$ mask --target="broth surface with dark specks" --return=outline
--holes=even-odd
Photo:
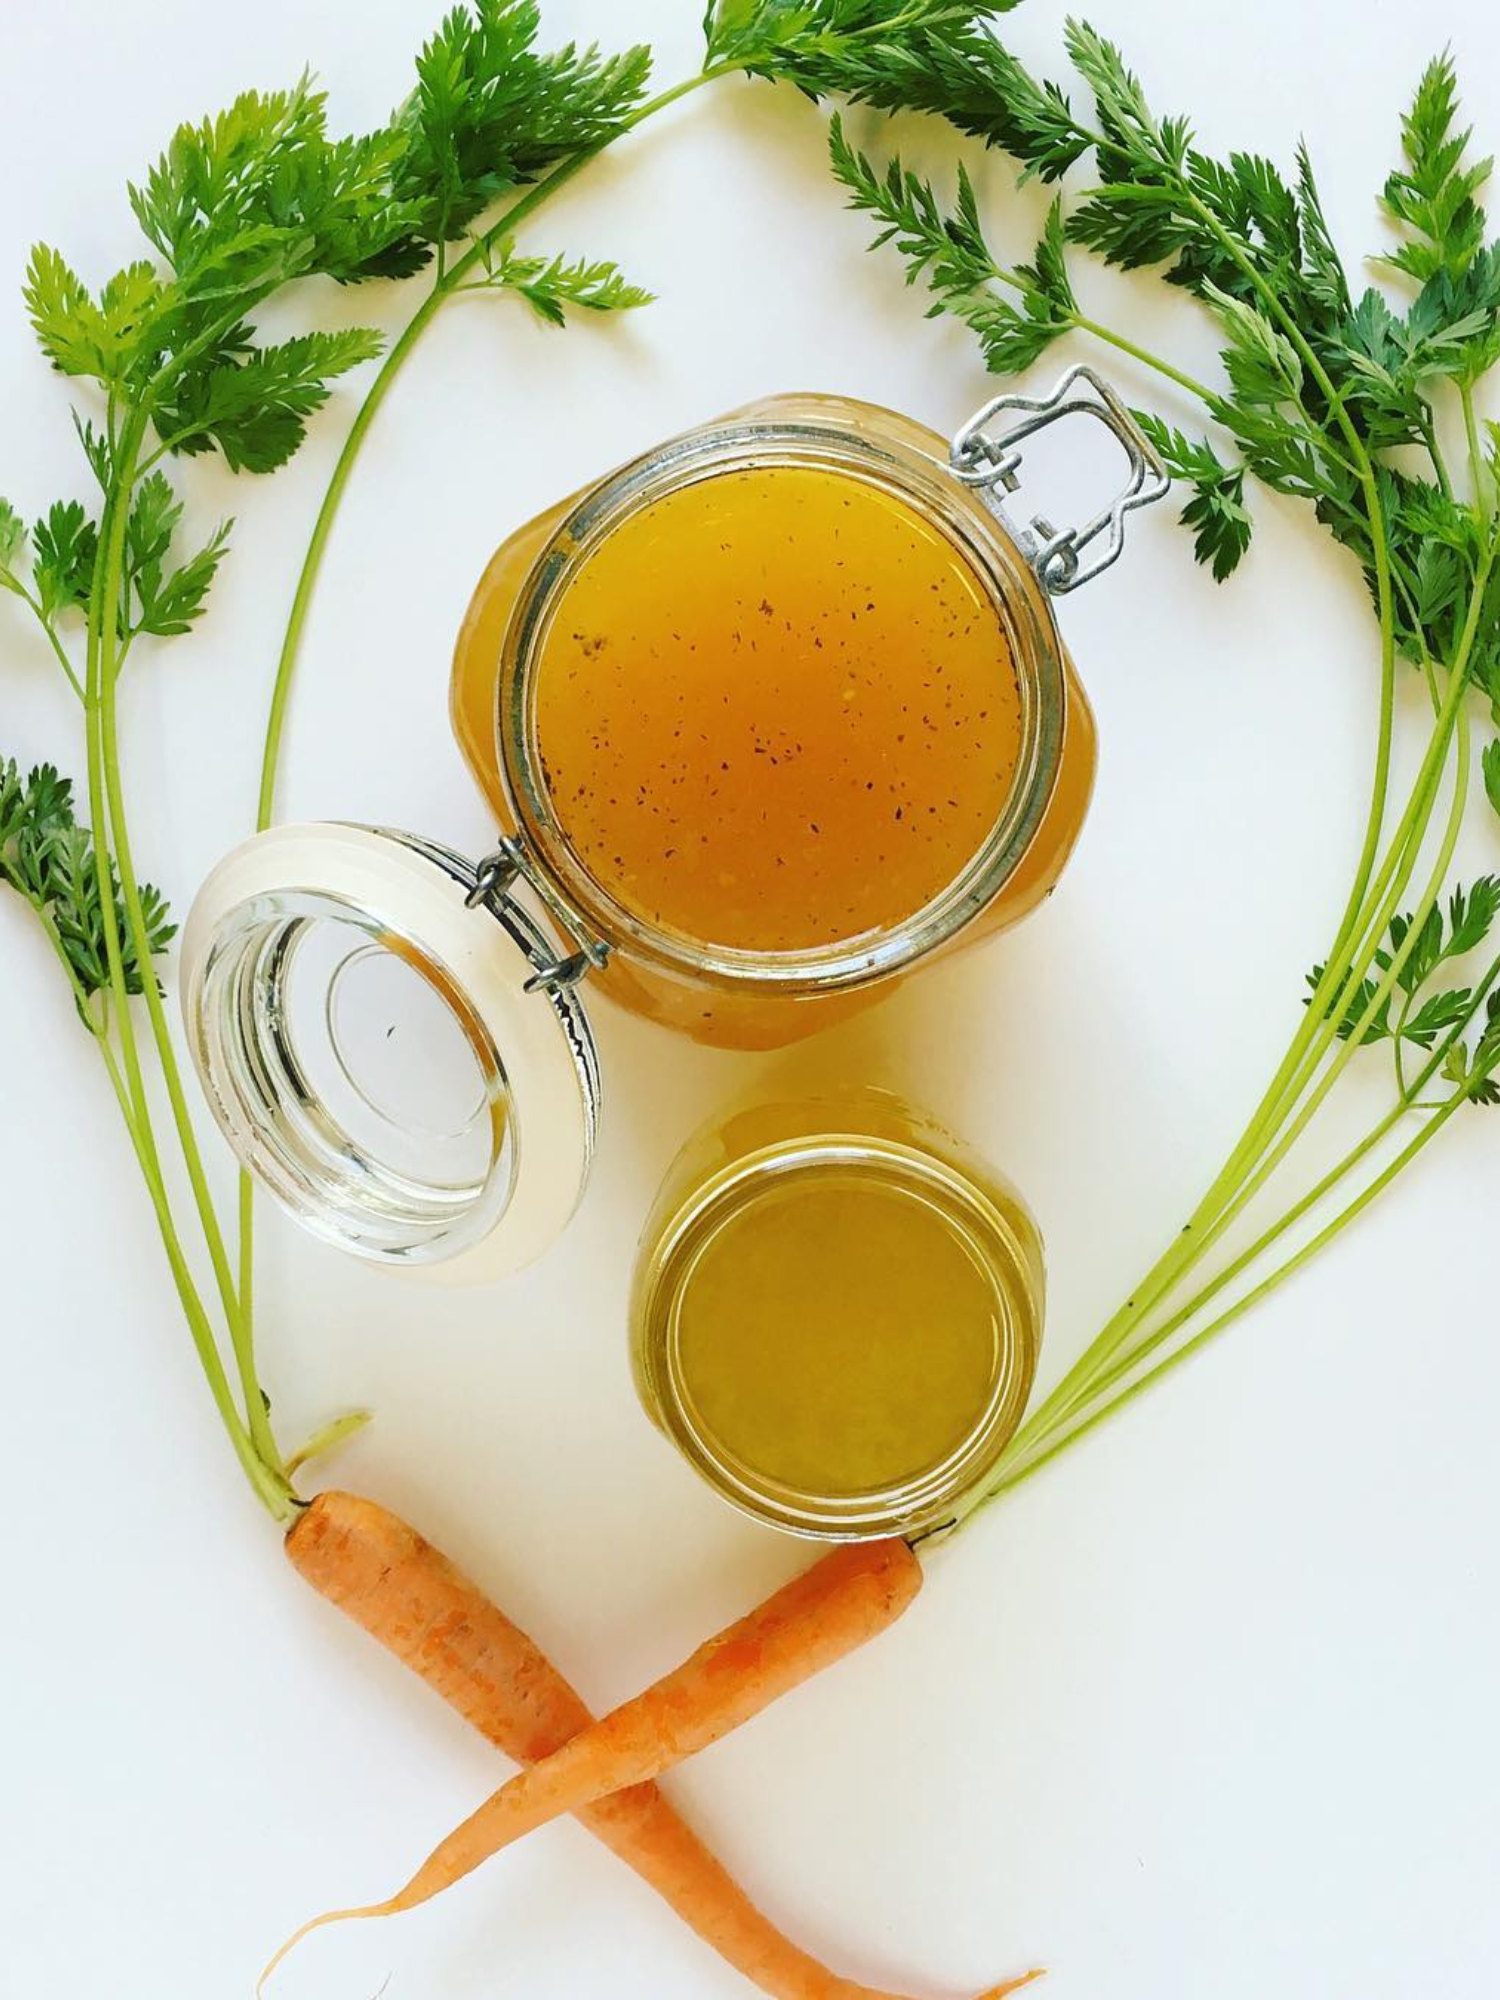
[[[653,501],[616,525],[561,593],[538,659],[535,726],[545,783],[574,853],[612,897],[639,917],[707,944],[752,951],[803,951],[837,944],[904,921],[929,904],[965,870],[1006,808],[1021,751],[1022,709],[1018,676],[1000,615],[987,588],[956,544],[904,501],[852,473],[803,465],[721,470]]]

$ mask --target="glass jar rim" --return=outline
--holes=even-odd
[[[730,991],[828,992],[854,987],[895,972],[946,943],[995,897],[1025,857],[1054,793],[1061,762],[1067,697],[1061,646],[1049,597],[1014,538],[937,455],[876,441],[846,422],[749,416],[699,427],[639,457],[588,491],[557,526],[533,566],[507,629],[498,681],[496,723],[499,770],[528,844],[585,929],[620,955]],[[1006,802],[991,831],[959,874],[923,907],[883,929],[822,946],[772,952],[719,945],[648,920],[619,899],[577,856],[549,794],[537,731],[536,670],[555,613],[570,582],[604,540],[631,515],[681,487],[730,471],[781,466],[824,468],[860,479],[925,512],[986,589],[1010,649],[1022,705],[1021,752]]]
[[[668,1221],[653,1248],[640,1314],[643,1337],[641,1356],[659,1424],[696,1473],[736,1509],[763,1523],[814,1540],[857,1540],[900,1534],[918,1537],[938,1532],[958,1517],[1010,1441],[1025,1411],[1040,1352],[1040,1310],[1026,1249],[1006,1216],[964,1173],[919,1146],[867,1134],[830,1133],[775,1142],[735,1160],[699,1184]],[[963,1438],[942,1458],[883,1488],[830,1497],[784,1484],[737,1459],[695,1419],[693,1394],[684,1374],[678,1338],[682,1305],[698,1259],[714,1238],[752,1203],[792,1175],[843,1168],[875,1170],[908,1192],[942,1197],[944,1220],[965,1236],[992,1284],[998,1319],[996,1370],[988,1397]]]

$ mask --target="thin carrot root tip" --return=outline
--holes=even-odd
[[[979,1996],[979,2000],[1003,2000],[1046,1976],[1048,1968],[1038,1967],[991,1989]]]
[[[302,1925],[279,1946],[262,1971],[256,1985],[256,2000],[261,2000],[267,1985],[279,1968],[304,1940],[314,1932],[334,1924],[382,1916],[390,1912],[390,1905],[383,1904],[324,1912]]]

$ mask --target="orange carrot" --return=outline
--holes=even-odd
[[[408,1911],[454,1885],[499,1850],[554,1819],[634,1783],[649,1781],[754,1717],[777,1698],[883,1632],[913,1602],[921,1583],[921,1567],[905,1541],[895,1539],[842,1546],[699,1649],[681,1666],[583,1732],[548,1758],[511,1779],[443,1841],[402,1890],[386,1902],[352,1914],[385,1915]]]
[[[594,1722],[582,1700],[536,1645],[421,1535],[383,1507],[354,1495],[328,1490],[315,1498],[286,1537],[287,1556],[308,1583],[380,1641],[498,1748],[522,1764],[546,1758]],[[759,1911],[653,1784],[643,1783],[616,1792],[579,1811],[580,1821],[643,1878],[712,1949],[773,2000],[901,2000],[894,1995],[842,1978],[793,1944]],[[1040,1975],[1033,1971],[980,1997],[999,2000]]]
[[[300,1928],[276,1953],[262,1975],[262,1985],[292,1948],[312,1931],[335,1922],[396,1914],[414,1908],[456,1883],[501,1848],[553,1819],[636,1783],[649,1781],[748,1720],[784,1693],[885,1630],[913,1602],[921,1583],[921,1568],[905,1541],[895,1539],[842,1546],[697,1651],[679,1668],[569,1741],[554,1754],[510,1780],[437,1848],[402,1890],[382,1903],[324,1913]]]

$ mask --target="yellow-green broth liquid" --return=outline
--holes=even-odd
[[[994,1403],[1007,1350],[1004,1305],[991,1264],[959,1213],[919,1180],[862,1163],[845,1169],[823,1163],[769,1176],[703,1240],[677,1292],[674,1348],[679,1394],[704,1445],[751,1483],[840,1499],[898,1489],[940,1467],[963,1448]]]

